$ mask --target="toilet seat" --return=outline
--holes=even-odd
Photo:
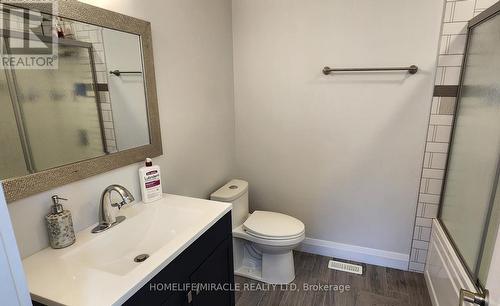
[[[255,235],[249,234],[243,227],[242,225],[232,230],[233,237],[243,239],[255,243],[262,245],[272,246],[279,247],[288,247],[299,244],[304,240],[305,234],[300,235],[294,238],[288,239],[276,239],[262,238]]]
[[[243,224],[243,228],[248,234],[258,238],[270,240],[287,240],[300,237],[304,235],[305,227],[301,221],[293,217],[280,213],[265,211],[256,211],[251,214]]]

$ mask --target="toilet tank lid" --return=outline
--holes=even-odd
[[[212,193],[210,199],[217,201],[230,202],[238,198],[244,194],[248,189],[248,182],[241,180],[237,179],[233,179],[223,186],[216,191]]]

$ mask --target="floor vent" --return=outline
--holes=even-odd
[[[339,261],[335,260],[330,260],[328,264],[328,268],[330,269],[351,273],[361,275],[363,274],[363,267],[360,265],[352,264]]]

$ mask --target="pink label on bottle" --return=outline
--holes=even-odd
[[[160,180],[156,180],[154,181],[153,181],[145,183],[146,188],[150,188],[160,185]]]

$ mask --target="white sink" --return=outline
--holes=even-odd
[[[163,199],[149,204],[137,203],[121,210],[120,215],[126,216],[126,220],[112,228],[97,234],[90,233],[92,226],[77,234],[77,242],[66,249],[56,250],[48,248],[23,260],[23,264],[26,272],[33,300],[49,304],[94,305],[108,305],[121,304],[146,283],[211,226],[231,209],[231,204],[165,194]],[[135,262],[133,258],[142,254],[148,254],[149,258],[142,262]]]
[[[174,239],[180,233],[188,229],[190,225],[196,224],[203,215],[203,207],[192,208],[180,207],[173,205],[163,205],[157,203],[150,205],[136,205],[123,211],[122,215],[128,217],[125,221],[106,231],[98,234],[88,241],[75,247],[61,258],[71,264],[79,264],[117,274],[124,275],[140,265],[133,260],[136,256],[143,254],[154,255],[154,253]]]

